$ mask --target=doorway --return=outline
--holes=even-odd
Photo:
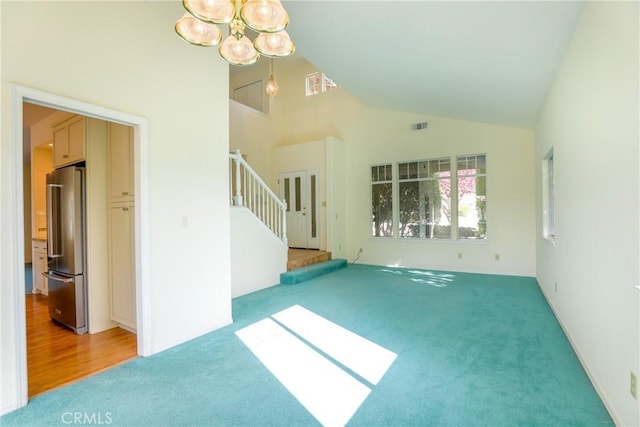
[[[13,209],[6,213],[16,230],[23,230],[25,226],[23,199],[24,195],[23,163],[21,158],[23,143],[23,104],[28,103],[98,119],[131,126],[133,130],[133,144],[134,178],[136,191],[135,200],[138,204],[134,214],[135,289],[137,318],[136,323],[137,328],[136,346],[138,355],[146,356],[152,353],[150,338],[150,311],[148,273],[147,271],[149,252],[145,237],[148,231],[142,220],[148,214],[148,190],[141,178],[148,173],[146,158],[148,149],[148,120],[143,118],[71,99],[12,84],[12,139],[15,145],[11,159],[14,165],[12,178],[16,185],[11,197]],[[16,250],[11,262],[14,281],[15,302],[12,313],[15,342],[15,371],[16,408],[26,405],[28,400],[26,306],[24,271],[26,249],[31,246],[22,232],[15,232],[10,243]]]
[[[278,178],[280,197],[286,201],[287,205],[286,218],[289,248],[320,249],[320,232],[319,227],[320,223],[318,213],[319,187],[318,171],[314,170],[298,171],[281,173]]]
[[[91,336],[80,335],[59,323],[53,322],[49,312],[52,296],[50,286],[57,283],[47,279],[48,260],[52,260],[51,231],[47,228],[56,221],[49,219],[47,176],[55,170],[70,170],[64,166],[80,165],[86,180],[86,200],[79,205],[92,209],[93,215],[87,218],[87,230],[98,230],[107,224],[102,215],[96,215],[96,211],[109,198],[102,178],[96,187],[94,175],[107,164],[133,161],[129,152],[119,149],[124,145],[129,146],[133,143],[127,132],[124,136],[112,130],[121,127],[132,130],[130,127],[51,108],[23,102],[23,155],[25,178],[24,190],[25,222],[24,232],[25,248],[25,274],[28,394],[29,398],[109,368],[133,358],[137,355],[135,323],[131,322],[114,328],[114,291],[107,280],[88,280],[88,289],[91,293],[82,306],[88,318]],[[92,268],[114,264],[113,257],[103,253],[102,247],[95,244],[82,245],[85,225],[76,237],[74,246],[92,258],[91,267],[77,265],[85,278]],[[135,300],[133,275],[112,278],[122,287],[129,285],[130,297],[118,305],[133,306],[131,319],[135,319]],[[70,143],[73,132],[77,161],[66,160],[71,156]],[[132,173],[116,170],[116,181],[120,181]],[[132,252],[120,249],[114,252],[128,255],[127,265],[134,259]],[[124,233],[130,242],[122,247],[132,247],[133,233]],[[87,331],[87,320],[80,320],[83,325],[79,331]],[[75,325],[75,314],[64,318]],[[117,272],[131,272],[132,268],[118,268]],[[119,158],[109,161],[112,156],[106,154],[116,152]],[[116,229],[108,221],[110,236]],[[109,220],[114,215],[109,208]],[[109,187],[118,187],[117,182]],[[103,237],[93,232],[92,236]],[[108,316],[111,305],[111,320]]]

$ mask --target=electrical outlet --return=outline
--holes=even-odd
[[[462,259],[462,254],[460,251],[458,254],[458,259]]]
[[[495,260],[498,261],[500,260],[500,254],[495,254]]]
[[[557,282],[554,282],[555,293],[556,291],[557,293],[558,287],[558,286]]]
[[[630,373],[630,392],[634,399],[637,399],[637,379],[636,375],[632,370]]]

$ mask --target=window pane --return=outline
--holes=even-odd
[[[292,209],[290,209],[291,205],[290,194],[290,179],[285,177],[284,182],[284,197],[287,204],[287,210],[288,212]]]
[[[372,235],[376,237],[388,237],[392,236],[393,223],[392,194],[392,164],[382,165],[371,166],[372,182]]]
[[[552,237],[555,236],[555,225],[554,212],[555,208],[554,203],[555,194],[554,185],[554,172],[553,155],[551,155],[548,160],[548,235]]]
[[[442,180],[424,180],[399,183],[399,237],[410,238],[449,239],[451,234],[450,182],[447,178]]]
[[[408,164],[409,168],[409,172],[408,174],[410,179],[414,179],[418,178],[418,164],[417,162],[413,162]]]
[[[398,168],[398,179],[400,180],[407,179],[408,177],[408,164],[406,163],[399,163]]]
[[[385,181],[392,181],[392,165],[386,165],[385,167],[384,165],[385,173]]]
[[[311,175],[310,179],[311,179],[310,183],[311,187],[311,237],[316,239],[317,235],[317,230],[316,207],[316,175]]]
[[[457,174],[458,194],[458,239],[486,239],[486,155],[470,155],[468,156],[460,156],[457,160],[458,170]]]
[[[554,164],[553,151],[551,151],[543,161],[542,166],[542,176],[543,180],[542,184],[542,205],[543,209],[542,213],[543,225],[543,236],[548,239],[553,240],[555,239],[555,217],[554,213],[555,209],[554,203],[555,205],[554,195],[555,191],[554,186]]]
[[[297,212],[301,211],[301,179],[300,177],[296,177],[294,181],[295,189],[295,211]]]
[[[460,239],[486,239],[486,176],[467,176],[459,174],[458,177],[458,231]]]

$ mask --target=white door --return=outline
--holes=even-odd
[[[287,225],[287,234],[289,247],[298,248],[319,249],[318,182],[318,171],[298,171],[294,172],[281,173],[279,177],[280,197],[286,201],[287,205],[286,219]]]

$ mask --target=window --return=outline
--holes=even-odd
[[[552,149],[543,161],[542,168],[543,186],[542,184],[543,202],[543,237],[544,237],[552,241],[555,239],[554,196],[555,191],[554,186],[554,160],[553,151]]]
[[[398,233],[399,237],[408,238],[451,239],[451,163],[449,158],[399,163],[398,168],[399,196],[399,216]]]
[[[457,157],[458,223],[458,239],[486,239],[486,155],[467,155]]]
[[[306,76],[306,96],[311,96],[337,88],[337,85],[322,72],[316,72]]]
[[[371,167],[371,184],[372,206],[372,235],[375,237],[391,237],[393,229],[393,216],[392,199],[393,187],[392,164],[386,164],[384,165],[376,165]]]
[[[396,237],[406,239],[434,239],[483,240],[487,239],[486,202],[486,154],[481,154],[457,156],[455,163],[449,157],[424,160],[398,162],[397,166],[393,164],[371,165],[372,223],[372,237]]]

